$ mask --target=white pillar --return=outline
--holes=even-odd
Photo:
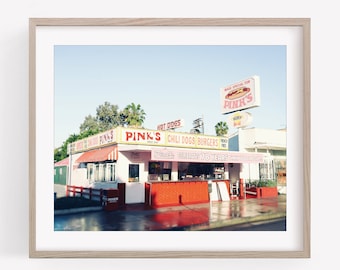
[[[225,180],[228,180],[229,178],[229,167],[228,163],[225,163],[224,166],[224,176],[223,176]]]
[[[173,161],[172,163],[171,172],[171,180],[173,181],[177,181],[178,179],[178,163],[177,161]]]

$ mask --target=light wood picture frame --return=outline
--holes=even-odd
[[[29,258],[36,258],[307,258],[311,256],[310,224],[311,202],[310,162],[311,144],[310,134],[311,126],[310,106],[311,92],[311,80],[310,76],[311,62],[310,56],[311,52],[311,22],[309,18],[29,18],[29,25],[29,227]],[[168,27],[190,28],[198,31],[203,28],[223,30],[229,27],[244,29],[259,29],[264,32],[267,28],[288,29],[297,29],[298,37],[301,42],[297,44],[302,55],[297,56],[301,59],[298,68],[300,76],[298,84],[300,99],[286,107],[288,111],[294,107],[298,107],[299,115],[294,116],[299,119],[299,124],[292,124],[286,133],[293,132],[295,134],[289,138],[297,138],[300,149],[289,149],[287,157],[298,152],[300,158],[300,171],[297,175],[301,175],[303,179],[289,179],[289,181],[297,181],[302,189],[296,191],[301,199],[301,205],[298,206],[300,212],[290,215],[291,219],[301,215],[301,221],[302,235],[296,235],[298,248],[287,249],[283,248],[256,250],[252,248],[236,249],[229,248],[213,250],[204,248],[204,243],[196,250],[181,250],[180,246],[175,250],[154,249],[136,250],[132,247],[128,249],[108,249],[106,245],[101,248],[92,249],[91,245],[77,250],[57,247],[45,248],[40,245],[40,239],[46,235],[40,235],[41,229],[50,226],[49,221],[45,224],[42,220],[37,218],[38,206],[45,203],[39,196],[44,190],[40,184],[50,167],[41,172],[44,165],[39,151],[47,145],[51,144],[52,138],[45,139],[44,131],[41,127],[42,116],[37,113],[45,110],[49,116],[48,120],[53,119],[53,109],[44,104],[45,96],[39,96],[42,91],[36,92],[39,87],[38,78],[45,75],[37,72],[40,54],[43,48],[39,46],[38,29],[47,32],[51,29],[66,29],[71,27],[84,32],[89,26],[103,32],[107,28],[128,28],[135,27],[139,29],[145,27],[161,29]],[[53,128],[53,124],[47,121],[46,125]],[[53,93],[47,93],[47,98],[53,97]],[[288,195],[287,203],[290,204],[290,199]],[[51,227],[46,231],[54,231]],[[53,80],[49,76],[46,80]],[[132,243],[133,236],[129,236]],[[52,183],[49,179],[43,180]],[[52,134],[52,130],[46,134]]]

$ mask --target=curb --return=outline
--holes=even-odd
[[[202,231],[216,228],[233,226],[238,225],[249,223],[273,220],[286,217],[286,213],[271,213],[269,214],[264,214],[256,216],[249,217],[235,218],[227,220],[220,221],[209,223],[211,224],[200,225],[194,228],[194,230],[198,231]]]
[[[74,208],[66,209],[54,210],[54,215],[74,214],[77,213],[89,212],[98,211],[102,211],[103,209],[103,207],[101,206],[92,206],[94,207],[90,207]]]

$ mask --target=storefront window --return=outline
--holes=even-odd
[[[189,163],[179,162],[178,165],[178,180],[183,180],[187,177],[188,171],[188,169]]]
[[[139,164],[129,164],[129,182],[139,182]]]
[[[94,181],[95,179],[95,172],[94,174],[95,167],[93,163],[88,163],[87,166],[87,177],[90,181]]]
[[[260,176],[260,180],[274,180],[274,175],[273,160],[268,159],[264,161],[266,162],[264,163],[259,164]]]
[[[159,162],[149,162],[149,174],[157,174],[157,175],[161,174],[161,163]]]
[[[97,181],[99,180],[99,164],[95,164],[95,169],[94,173],[95,175],[94,180]]]
[[[99,170],[98,175],[98,179],[96,180],[100,181],[104,181],[104,164],[99,164],[99,168],[98,168]]]
[[[278,159],[274,160],[276,176],[277,176],[277,181],[278,185],[286,185],[286,159]]]
[[[87,171],[87,179],[91,182],[113,181],[115,180],[115,164],[113,163],[99,163],[97,164],[93,163],[89,163],[86,165]]]
[[[115,181],[115,164],[113,163],[106,163],[105,166],[105,181]]]
[[[224,176],[224,164],[204,163],[205,164],[199,163],[179,163],[178,167],[178,171],[179,179],[183,180],[198,179],[202,180],[205,179],[222,179]]]
[[[171,163],[169,162],[149,162],[149,180],[152,181],[159,181],[164,180],[162,181],[167,181],[171,180]]]

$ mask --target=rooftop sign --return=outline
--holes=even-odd
[[[219,149],[228,150],[228,139],[224,137],[211,136],[199,134],[193,134],[189,133],[168,131],[128,128],[117,127],[117,128],[85,138],[81,140],[71,143],[71,153],[77,153],[110,145],[120,143],[124,144],[143,145],[164,146],[203,149]]]
[[[228,139],[223,137],[211,136],[199,134],[193,134],[181,132],[165,131],[156,130],[138,129],[124,128],[120,128],[120,139],[117,143],[130,144],[135,144],[160,146],[179,147],[189,148],[206,149],[221,149],[228,150]]]
[[[254,107],[260,106],[260,80],[258,76],[254,76],[223,88],[221,88],[220,93],[220,99],[221,113],[225,114],[246,109]]]
[[[165,123],[160,124],[157,126],[157,130],[170,130],[182,127],[184,126],[184,120],[182,119],[177,119],[179,120],[172,121]]]
[[[243,111],[237,111],[229,116],[228,119],[228,124],[233,127],[236,128],[242,128],[248,126],[252,121],[252,116],[250,113]]]

